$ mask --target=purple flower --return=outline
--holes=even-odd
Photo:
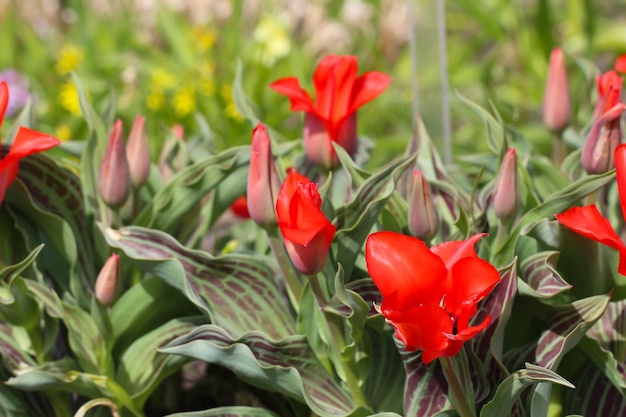
[[[9,117],[15,114],[24,107],[31,97],[28,88],[28,82],[16,69],[7,69],[0,72],[0,81],[6,82],[11,93],[9,99],[8,106],[6,110],[5,116]]]

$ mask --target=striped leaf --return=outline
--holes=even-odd
[[[274,271],[261,259],[246,255],[230,254],[219,257],[214,257],[203,251],[191,250],[184,247],[168,234],[159,231],[138,227],[129,227],[116,230],[107,228],[104,233],[109,244],[120,249],[129,257],[137,261],[141,268],[161,278],[185,294],[189,299],[212,319],[213,323],[224,327],[235,337],[250,331],[262,331],[272,340],[280,340],[295,333],[295,321],[289,311],[285,297],[279,290],[274,279]]]
[[[545,252],[540,252],[530,256],[522,261],[521,268],[524,286],[520,285],[520,294],[528,295],[539,298],[549,298],[569,289],[573,286],[566,282],[557,271],[555,267],[559,257],[559,252],[553,251],[547,251]]]
[[[278,417],[278,415],[271,411],[265,409],[241,406],[232,406],[230,407],[224,407],[214,408],[209,410],[171,414],[165,417]]]
[[[26,217],[40,232],[63,259],[66,269],[65,276],[69,276],[69,285],[77,299],[88,299],[96,274],[93,259],[97,259],[93,244],[97,231],[85,226],[92,224],[85,211],[80,179],[70,170],[61,166],[44,154],[36,154],[23,159],[20,163],[20,168],[18,177],[25,187],[26,195],[21,187],[17,187],[11,195],[11,201],[19,210],[19,214]],[[57,281],[63,281],[60,276]]]
[[[168,355],[157,351],[158,348],[162,347],[175,338],[188,333],[195,328],[199,320],[183,319],[174,319],[137,339],[124,353],[120,358],[117,371],[116,380],[128,393],[140,408],[161,381],[165,378],[181,368],[189,360],[179,356]]]
[[[393,162],[388,165],[368,178],[356,192],[351,202],[337,209],[334,222],[337,226],[337,230],[332,248],[334,258],[344,269],[346,281],[349,281],[357,258],[361,252],[364,242],[379,218],[380,214],[395,191],[395,184],[401,175],[414,161],[414,155]]]
[[[394,339],[404,361],[406,376],[405,386],[404,415],[408,416],[423,417],[430,417],[449,410],[453,410],[453,407],[447,396],[447,385],[440,366],[439,361],[434,361],[428,365],[424,365],[421,358],[421,353],[407,352],[403,345],[395,338]]]
[[[151,202],[146,206],[135,220],[135,225],[153,228],[172,233],[180,225],[181,219],[195,207],[212,191],[219,190],[227,195],[211,215],[213,220],[227,208],[236,198],[245,192],[247,171],[249,160],[249,146],[230,148],[217,155],[211,156],[189,166],[178,173],[156,194]],[[214,196],[209,204],[214,204]]]
[[[566,391],[563,400],[563,406],[564,412],[575,412],[585,416],[622,416],[626,415],[626,397],[623,390],[618,390],[612,382],[603,374],[602,370],[590,365],[576,378],[575,382],[584,389],[573,391]]]
[[[548,369],[528,363],[526,363],[525,368],[515,372],[508,377],[499,385],[493,398],[486,404],[481,409],[480,417],[498,417],[510,415],[512,407],[516,402],[523,391],[529,386],[535,384],[552,386],[550,384],[538,384],[547,382],[559,384],[571,388],[575,387],[566,380],[554,372]]]
[[[320,416],[346,416],[355,411],[353,401],[345,390],[327,372],[317,359],[304,336],[291,336],[279,341],[272,341],[263,334],[255,331],[248,332],[234,339],[223,329],[214,325],[205,325],[197,328],[189,334],[176,339],[160,350],[165,353],[181,355],[223,366],[237,374],[241,379],[251,384],[270,391],[278,392],[289,397],[306,403],[314,413]]]
[[[15,339],[21,336],[15,333],[15,328],[5,323],[0,322],[0,356],[2,357],[4,366],[9,372],[14,373],[26,366],[34,366],[36,362],[23,348],[19,342]]]

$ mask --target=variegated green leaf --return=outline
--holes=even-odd
[[[355,407],[351,398],[335,379],[330,376],[317,359],[303,336],[292,336],[279,341],[272,341],[259,332],[248,332],[234,339],[223,329],[214,325],[203,325],[187,335],[174,340],[161,349],[162,352],[186,356],[223,366],[231,370],[246,382],[270,391],[279,392],[291,398],[305,402],[318,416],[346,416],[355,412]]]
[[[510,415],[511,409],[523,391],[529,386],[534,384],[549,385],[553,383],[559,384],[570,388],[574,388],[574,386],[556,373],[545,368],[528,363],[526,363],[525,368],[515,372],[505,379],[498,387],[494,396],[481,410],[480,417],[498,417]]]
[[[447,385],[438,361],[433,362],[428,365],[423,364],[420,353],[412,352],[407,352],[401,342],[395,339],[397,347],[403,358],[405,368],[406,376],[405,386],[404,415],[408,416],[423,417],[430,417],[449,410],[453,410],[453,407],[447,396]]]
[[[182,319],[174,319],[137,339],[124,353],[120,358],[117,371],[116,380],[128,393],[138,406],[142,406],[159,382],[181,368],[189,360],[183,357],[168,355],[157,351],[158,348],[162,347],[175,338],[188,333],[195,328],[200,320]]]
[[[334,243],[331,248],[335,260],[343,266],[346,278],[351,276],[356,259],[361,252],[365,240],[378,220],[379,216],[395,190],[395,182],[414,160],[414,155],[410,157],[395,161],[368,178],[355,194],[351,202],[337,209],[334,222],[337,226]]]
[[[533,296],[539,298],[550,298],[573,287],[564,280],[556,270],[556,266],[560,252],[550,251],[536,253],[523,260],[521,266],[524,286],[520,286],[520,294]]]
[[[56,390],[85,396],[89,398],[97,398],[103,396],[113,399],[117,403],[124,406],[134,415],[139,417],[143,415],[125,391],[113,380],[101,375],[84,373],[77,370],[77,364],[71,358],[55,362],[48,362],[41,366],[22,369],[15,377],[9,379],[5,384],[26,391],[35,391]]]
[[[249,331],[261,331],[274,340],[280,340],[295,333],[295,321],[289,311],[285,297],[280,292],[274,280],[274,272],[260,259],[245,255],[231,254],[219,257],[213,257],[205,252],[187,249],[170,236],[163,232],[139,227],[127,227],[119,230],[107,229],[104,232],[109,244],[120,249],[129,257],[137,261],[143,269],[161,278],[182,292],[217,324],[226,328],[235,337]]]
[[[9,372],[14,373],[25,366],[34,366],[36,362],[26,351],[27,349],[18,342],[19,338],[24,336],[16,333],[20,331],[7,324],[0,322],[0,356],[2,356],[4,365]]]
[[[621,416],[626,415],[626,397],[623,390],[619,390],[606,378],[601,369],[591,366],[581,372],[575,381],[582,389],[574,391],[566,392],[563,398],[563,411],[579,413],[584,416]]]
[[[278,417],[278,415],[271,411],[265,409],[241,406],[232,406],[230,407],[224,407],[214,408],[209,410],[171,414],[165,417]]]
[[[242,179],[248,168],[249,158],[249,147],[234,147],[195,163],[185,168],[174,176],[154,197],[152,201],[146,206],[135,220],[135,225],[155,228],[167,232],[171,232],[179,226],[181,218],[200,203],[210,192],[228,186],[229,190],[228,195],[242,195],[245,191],[246,182]],[[212,214],[213,221],[220,214],[221,210],[214,210]],[[228,205],[222,204],[219,208],[223,211]]]
[[[49,416],[54,412],[44,399],[37,398],[37,394],[32,393],[22,392],[5,384],[0,384],[0,415],[4,417],[18,417]]]

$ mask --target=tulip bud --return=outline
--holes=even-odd
[[[116,208],[122,206],[130,194],[130,176],[123,135],[123,128],[121,120],[118,120],[111,131],[106,148],[105,154],[99,169],[98,188],[100,195],[105,203],[110,206]]]
[[[547,127],[553,131],[558,133],[563,131],[569,123],[571,111],[570,106],[570,97],[568,87],[568,81],[563,51],[559,48],[555,48],[551,54],[542,109],[543,120]]]
[[[126,150],[127,152],[127,159],[129,163],[130,174],[132,182],[135,187],[139,187],[147,181],[150,171],[150,156],[147,138],[144,128],[145,118],[142,116],[137,116],[132,126]]]
[[[431,197],[429,186],[421,170],[413,171],[412,185],[409,203],[408,224],[410,233],[426,242],[428,242],[435,236],[439,229],[439,218]]]
[[[622,140],[621,123],[620,117],[622,113],[626,108],[625,103],[618,103],[595,120],[588,134],[581,156],[581,164],[588,174],[601,174],[606,172],[613,168],[614,164],[613,156],[616,148],[619,146]]]
[[[352,156],[356,152],[357,146],[357,134],[356,130],[357,124],[356,111],[347,117],[343,122],[339,124],[335,132],[330,132],[319,117],[312,113],[305,113],[304,130],[304,145],[307,156],[310,161],[326,169],[331,169],[336,167],[339,163],[337,155],[332,143],[335,142],[344,148],[347,153]]]
[[[504,157],[497,176],[492,197],[492,205],[496,215],[500,220],[504,220],[508,219],[516,214],[520,205],[520,200],[518,188],[517,169],[517,160],[515,148],[509,148]]]
[[[257,224],[263,227],[275,226],[277,223],[275,208],[276,200],[281,186],[274,159],[271,148],[271,142],[266,128],[263,124],[259,123],[253,131],[249,172],[247,186],[247,205],[250,216]]]
[[[96,297],[101,304],[108,306],[114,302],[117,296],[120,279],[120,263],[118,254],[112,254],[105,263],[97,278],[94,292]]]
[[[247,198],[242,195],[236,199],[230,207],[230,209],[234,215],[242,219],[250,219],[250,214],[248,208]]]

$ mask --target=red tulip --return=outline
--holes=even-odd
[[[616,71],[622,73],[626,73],[626,54],[621,54],[616,60],[614,67]]]
[[[615,249],[619,251],[619,259],[618,272],[626,277],[626,246],[619,236],[613,229],[609,220],[603,217],[595,204],[582,207],[573,207],[562,213],[555,216],[559,222],[568,228],[583,236]],[[626,144],[617,146],[614,157],[616,169],[616,175],[622,213],[626,217]]]
[[[588,174],[602,174],[613,168],[613,156],[616,148],[621,142],[622,137],[620,119],[622,112],[626,109],[626,105],[621,100],[622,80],[615,71],[610,71],[598,78],[598,102],[594,114],[594,121],[585,141],[581,156],[581,164]]]
[[[422,361],[426,364],[439,357],[457,355],[465,341],[470,339],[489,324],[490,317],[471,327],[469,323],[478,310],[477,304],[490,293],[500,279],[498,272],[492,265],[476,256],[474,245],[484,235],[478,234],[467,240],[446,242],[429,249],[420,239],[392,232],[378,232],[368,236],[365,253],[368,271],[383,296],[383,301],[379,310],[395,330],[397,336],[409,351],[422,350]]]
[[[259,225],[263,227],[275,227],[277,223],[275,207],[280,187],[280,181],[271,147],[271,141],[267,131],[267,127],[259,122],[253,131],[251,147],[251,152],[247,186],[247,207],[250,217]]]
[[[331,142],[339,143],[351,156],[357,150],[356,113],[357,109],[378,96],[386,89],[392,79],[382,72],[367,72],[357,77],[358,65],[356,56],[326,56],[317,66],[313,78],[316,95],[314,102],[308,92],[302,89],[296,77],[289,77],[280,79],[270,84],[271,88],[289,98],[292,111],[304,111],[306,115],[304,136],[305,148],[308,158],[313,162],[326,168],[334,168],[339,162]]]
[[[231,206],[230,209],[236,216],[243,219],[247,219],[251,217],[248,208],[248,203],[246,197],[242,195],[235,200]]]
[[[99,168],[98,181],[98,191],[104,202],[111,207],[118,208],[122,206],[126,201],[131,191],[131,182],[129,165],[126,154],[122,121],[118,119],[111,130],[105,151],[105,154]]]
[[[19,127],[16,135],[9,151],[3,158],[0,158],[0,204],[3,202],[6,191],[17,176],[19,168],[19,161],[27,156],[47,150],[61,143],[59,140],[53,137],[37,131],[24,127]],[[0,82],[0,128],[7,108],[9,99],[9,91],[6,82]]]
[[[315,274],[323,269],[326,259],[336,228],[326,217],[321,210],[322,200],[317,188],[317,184],[313,183],[307,178],[292,169],[282,185],[278,194],[276,209],[278,224],[284,240],[287,251],[295,267],[304,274]]]

